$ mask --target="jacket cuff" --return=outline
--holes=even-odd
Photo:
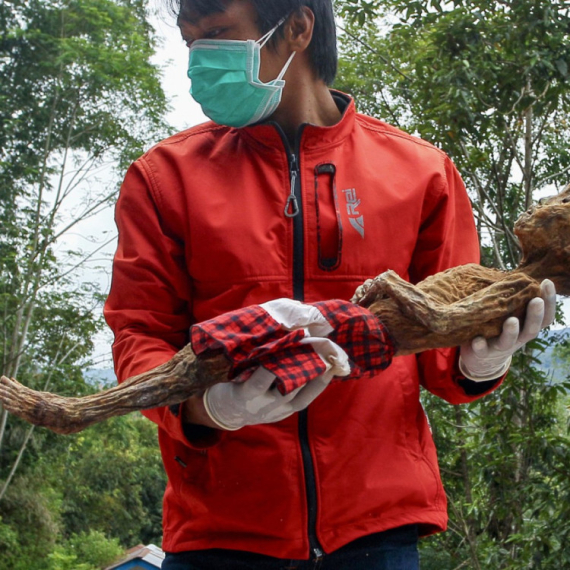
[[[475,379],[469,377],[464,373],[458,349],[457,353],[455,367],[455,381],[463,390],[467,396],[475,397],[479,397],[491,392],[501,384],[505,378],[508,372],[510,364],[510,359],[506,366],[491,378],[485,378]]]
[[[174,417],[174,428],[177,433],[174,437],[184,442],[189,447],[193,449],[200,450],[206,449],[215,446],[221,441],[224,436],[224,431],[197,424],[186,423],[182,421],[180,408],[182,404],[178,404],[169,407],[169,414]]]
[[[474,381],[467,378],[459,378],[457,382],[468,396],[479,396],[491,391],[498,386],[498,385],[502,380],[502,378],[484,381]]]
[[[464,364],[460,352],[458,363],[458,367],[463,377],[475,382],[483,382],[491,380],[496,380],[504,376],[508,371],[510,367],[512,359],[512,356],[509,356],[505,363],[501,367],[490,374],[483,376],[476,376],[468,372]]]

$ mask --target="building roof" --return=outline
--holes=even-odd
[[[154,570],[161,567],[162,562],[165,556],[163,551],[157,546],[151,544],[146,546],[139,545],[127,551],[126,556],[118,562],[113,565],[106,568],[106,570]]]

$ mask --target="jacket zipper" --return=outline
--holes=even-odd
[[[303,130],[299,130],[295,152],[289,154],[289,164],[291,188],[286,207],[286,215],[292,219],[293,227],[293,298],[300,301],[304,301],[304,230],[303,223],[304,213],[302,209],[302,203],[301,186],[299,173],[298,148],[300,138]]]
[[[279,125],[274,124],[280,135],[287,153],[290,179],[290,193],[286,202],[284,213],[293,222],[293,299],[304,302],[304,236],[302,198],[302,192],[299,168],[299,157],[300,143],[304,127],[302,125],[297,133],[294,152],[292,152],[288,141]],[[301,453],[305,475],[305,485],[308,514],[308,534],[310,558],[315,561],[320,560],[324,553],[316,535],[317,497],[314,464],[310,449],[308,427],[308,408],[298,413],[299,422],[298,424]]]
[[[324,553],[316,534],[317,502],[316,485],[313,459],[311,453],[309,444],[308,423],[308,410],[307,408],[298,413],[299,419],[299,435],[303,464],[305,472],[305,480],[308,514],[308,534],[310,555],[313,560],[317,561],[321,559]]]
[[[304,254],[303,203],[301,192],[301,180],[299,170],[299,154],[301,138],[303,134],[304,124],[300,127],[295,140],[295,148],[293,153],[284,132],[278,124],[274,123],[275,127],[281,136],[289,164],[290,192],[285,205],[284,214],[293,222],[293,298],[298,301],[305,301],[304,283],[305,279]],[[315,561],[321,560],[324,553],[317,537],[317,487],[315,479],[315,468],[309,442],[308,417],[309,410],[304,408],[299,414],[299,443],[301,447],[301,456],[305,473],[305,491],[307,499],[308,522],[307,527],[309,542],[309,554],[311,559]]]

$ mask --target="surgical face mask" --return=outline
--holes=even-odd
[[[204,114],[218,124],[236,127],[241,127],[255,123],[269,117],[276,109],[280,102],[285,81],[282,79],[294,56],[293,52],[276,79],[265,84],[259,79],[260,59],[260,51],[276,30],[285,21],[284,17],[274,28],[258,40],[198,40],[193,42],[190,48],[188,74],[191,81],[190,95],[201,105]]]

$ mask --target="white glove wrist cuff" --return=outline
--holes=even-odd
[[[467,370],[460,355],[458,365],[459,369],[462,374],[466,378],[475,382],[482,382],[497,379],[503,376],[508,370],[510,366],[512,359],[511,355],[504,364],[497,370],[487,374],[483,376],[477,376]]]
[[[235,431],[240,430],[242,426],[235,427],[231,427],[225,424],[216,418],[209,405],[208,400],[208,393],[211,388],[207,388],[203,396],[203,401],[205,410],[207,414],[211,421],[217,425],[220,429],[228,431]]]

